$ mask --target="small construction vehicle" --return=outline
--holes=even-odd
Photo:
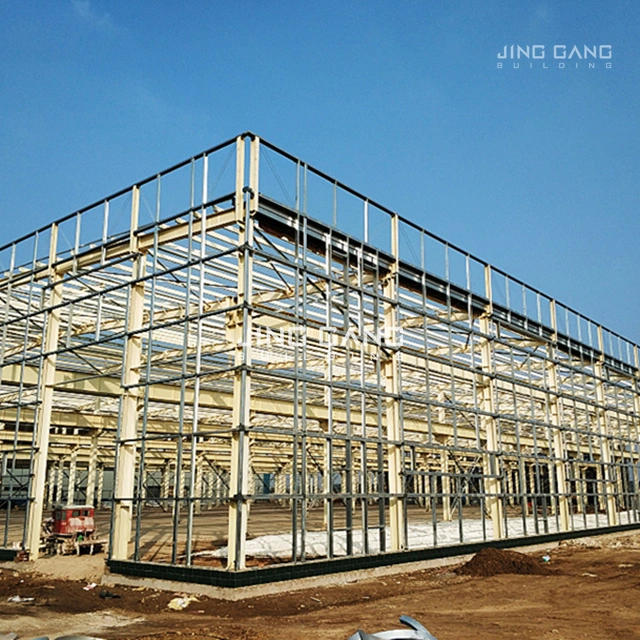
[[[94,518],[94,507],[87,505],[56,506],[50,518],[43,523],[42,545],[46,553],[53,554],[68,555],[73,553],[80,554],[84,549],[91,554],[102,549],[107,541],[98,537]]]

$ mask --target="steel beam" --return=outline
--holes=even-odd
[[[138,430],[138,412],[140,400],[139,386],[142,355],[142,327],[145,297],[145,282],[142,278],[145,274],[146,255],[136,252],[133,261],[133,271],[135,279],[130,286],[127,309],[127,334],[123,365],[121,405],[121,417],[116,448],[117,463],[115,475],[113,528],[111,540],[111,558],[124,560],[128,558],[128,549],[132,525],[134,484],[136,468],[136,454]],[[134,189],[132,207],[132,243],[135,238],[133,231],[137,228],[139,201],[139,191]],[[136,248],[134,244],[131,248],[135,252]]]
[[[496,420],[495,387],[493,368],[495,361],[493,350],[492,307],[492,283],[490,266],[485,266],[485,294],[490,304],[480,319],[480,331],[483,337],[481,344],[481,356],[483,379],[480,389],[480,402],[483,412],[481,418],[482,430],[486,435],[486,452],[483,457],[485,498],[492,524],[494,540],[501,539],[505,536],[503,507],[501,499],[500,479],[501,475],[500,450]]]
[[[614,461],[611,449],[609,427],[609,418],[607,410],[607,402],[605,390],[605,372],[603,364],[604,356],[593,364],[595,379],[596,398],[598,403],[597,416],[597,426],[600,444],[600,459],[602,471],[602,492],[601,496],[606,505],[607,517],[609,526],[616,526],[619,522],[615,491],[615,476]],[[604,355],[604,346],[602,326],[598,326],[598,340],[600,352]]]
[[[570,526],[567,479],[566,474],[566,465],[567,449],[565,445],[562,427],[563,421],[561,399],[561,390],[559,384],[556,364],[557,356],[555,347],[550,344],[547,348],[547,384],[549,391],[547,403],[549,414],[549,422],[551,426],[553,445],[553,470],[555,474],[556,496],[561,531],[570,531]],[[557,337],[557,314],[555,301],[551,301],[550,305],[551,323],[554,333]]]
[[[388,341],[388,354],[382,364],[385,386],[386,424],[387,434],[387,460],[389,480],[389,520],[391,539],[391,551],[398,551],[406,547],[404,518],[404,499],[405,489],[403,461],[403,435],[401,401],[400,357],[399,350],[398,291],[399,232],[398,217],[394,215],[391,219],[391,250],[395,260],[395,265],[387,275],[384,282],[384,322],[385,336]]]
[[[54,389],[56,366],[56,356],[59,339],[63,290],[62,276],[53,269],[57,253],[57,235],[58,229],[55,224],[52,228],[49,257],[50,271],[50,288],[49,309],[44,317],[46,324],[42,368],[39,384],[40,407],[37,416],[35,440],[35,449],[33,457],[31,495],[33,499],[28,514],[26,546],[31,559],[37,559],[39,554],[41,528],[45,498],[45,490],[49,449],[51,418],[54,401]]]
[[[231,467],[228,542],[228,569],[238,570],[245,569],[246,555],[245,547],[248,513],[247,497],[249,484],[250,464],[249,439],[251,400],[251,360],[252,310],[250,303],[252,296],[253,256],[253,216],[258,204],[258,162],[259,140],[252,139],[250,145],[249,189],[245,189],[245,139],[239,136],[236,145],[236,219],[240,227],[240,245],[238,251],[238,274],[237,289],[239,309],[234,318],[233,327],[235,334],[233,413],[233,426],[231,446]]]
[[[95,502],[95,493],[97,470],[97,465],[99,450],[98,448],[100,432],[94,431],[91,435],[91,441],[87,471],[86,504],[93,506]]]

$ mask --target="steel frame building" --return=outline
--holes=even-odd
[[[204,563],[201,548],[224,547],[227,572],[245,570],[253,521],[273,522],[273,533],[285,534],[289,551],[279,560],[300,565],[321,558],[382,555],[425,547],[412,536],[416,527],[426,526],[436,547],[446,526],[455,528],[457,544],[639,524],[640,377],[638,346],[513,277],[441,239],[249,132],[0,248],[0,440],[2,464],[0,547],[27,549],[32,559],[39,554],[41,523],[48,507],[60,501],[94,503],[111,514],[109,559],[187,567]],[[150,521],[168,530],[163,549],[151,555],[143,534]],[[201,525],[215,511],[223,525]],[[309,540],[319,532],[324,542],[319,551]],[[475,539],[464,527],[476,523]]]

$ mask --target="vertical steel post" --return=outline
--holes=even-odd
[[[47,486],[47,499],[45,504],[45,508],[50,509],[53,507],[54,501],[54,493],[56,477],[56,468],[52,460],[49,466]]]
[[[192,473],[195,477],[193,496],[194,502],[194,514],[200,515],[202,511],[203,484],[203,455],[201,454],[196,458],[195,467],[195,472],[192,468]]]
[[[259,139],[255,137],[251,140],[250,153],[249,188],[245,190],[245,140],[241,135],[236,142],[236,184],[235,203],[236,219],[240,229],[238,253],[238,303],[240,307],[235,313],[235,364],[233,406],[233,426],[231,442],[231,465],[228,546],[228,570],[242,570],[245,566],[245,547],[248,515],[247,498],[250,469],[249,460],[249,438],[251,394],[252,289],[253,249],[253,212],[257,210],[258,200]]]
[[[35,447],[32,465],[32,494],[33,500],[28,513],[26,547],[32,560],[38,559],[42,518],[44,506],[51,419],[53,404],[56,361],[60,329],[60,306],[62,302],[62,278],[55,270],[57,251],[58,227],[55,223],[51,228],[50,249],[49,254],[50,284],[51,288],[48,311],[45,318],[46,328],[43,356],[43,361],[39,393],[41,402],[37,416]]]
[[[139,189],[136,185],[132,190],[132,208],[130,238],[130,249],[135,256],[132,261],[131,283],[128,296],[125,351],[123,375],[122,406],[117,445],[117,463],[114,482],[114,521],[112,535],[111,558],[116,559],[127,559],[134,505],[133,500],[136,465],[136,440],[138,429],[139,388],[142,347],[142,336],[140,332],[143,322],[145,291],[144,277],[145,273],[145,256],[137,253],[135,230],[137,228],[140,194]]]
[[[77,466],[78,448],[74,446],[70,455],[68,484],[67,501],[68,506],[75,504],[75,493],[77,481]]]
[[[566,450],[564,443],[563,433],[561,429],[562,423],[560,390],[556,362],[557,325],[556,306],[555,300],[550,300],[551,327],[553,331],[553,343],[548,344],[547,351],[547,401],[549,409],[549,420],[551,425],[553,445],[553,468],[555,473],[557,500],[561,531],[568,531],[570,527],[569,508],[567,492],[566,463],[565,464]]]
[[[97,487],[95,499],[95,505],[97,509],[102,509],[102,500],[104,485],[104,467],[102,463],[98,465],[97,478]]]
[[[161,474],[161,486],[160,491],[161,503],[161,507],[163,511],[167,511],[167,504],[169,497],[169,493],[171,470],[171,462],[169,458],[165,459]]]
[[[397,214],[391,217],[391,250],[394,260],[384,282],[384,327],[388,351],[383,363],[383,375],[385,383],[385,393],[387,436],[387,460],[389,480],[389,514],[392,552],[405,549],[404,525],[403,438],[401,415],[401,405],[400,356],[397,341],[402,338],[399,334],[398,311],[399,226],[399,220]]]
[[[207,241],[207,211],[205,206],[208,190],[208,157],[205,153],[203,157],[202,199],[203,205],[200,212],[201,233],[198,275],[197,314],[195,366],[195,375],[193,393],[193,399],[191,433],[190,470],[187,523],[186,564],[191,566],[192,562],[193,524],[194,513],[201,513],[201,494],[202,490],[201,469],[201,463],[198,459],[198,438],[200,407],[200,399],[202,359],[203,321],[206,269]],[[199,491],[197,506],[194,500],[196,491]]]
[[[89,456],[87,475],[86,504],[89,505],[94,506],[95,502],[95,493],[97,469],[98,449],[98,440],[100,432],[96,428],[93,432],[91,436],[91,442]]]
[[[326,496],[324,502],[323,524],[327,533],[327,557],[332,559],[334,550],[334,501],[333,496],[334,490],[333,486],[334,476],[334,450],[333,397],[334,357],[332,332],[328,331],[326,337],[327,352],[324,368],[326,384],[324,393],[325,405],[328,409],[326,422],[321,423],[326,436],[324,451],[324,491]],[[326,279],[326,293],[324,313],[325,321],[325,326],[328,330],[333,328],[332,307],[333,287],[332,278],[332,248],[333,236],[331,231],[325,235],[326,248],[324,258],[324,272]]]
[[[62,501],[63,492],[64,472],[64,459],[60,458],[57,463],[56,474],[56,483],[54,495],[54,503],[58,503]]]
[[[485,495],[490,517],[492,521],[494,539],[500,539],[505,537],[503,506],[500,497],[499,466],[498,454],[499,446],[496,420],[495,393],[495,384],[493,374],[494,357],[491,330],[491,320],[493,312],[492,299],[491,266],[485,264],[485,294],[488,301],[488,306],[480,318],[480,330],[483,335],[481,343],[481,356],[483,376],[480,399],[482,412],[481,419],[481,426],[486,438],[486,452],[483,456]]]
[[[637,444],[640,437],[640,356],[638,346],[634,344],[633,349],[634,363],[635,369],[634,382],[632,388],[634,407],[633,430]],[[633,501],[634,521],[637,521],[638,513],[640,506],[640,487],[638,484],[638,459],[640,452],[638,449],[638,444],[630,450],[630,459],[631,469],[629,481],[630,481],[630,491],[633,496]]]
[[[606,504],[607,517],[609,526],[614,526],[618,525],[613,468],[613,459],[609,439],[609,430],[606,406],[606,397],[604,377],[604,346],[602,326],[598,325],[598,344],[600,352],[600,358],[594,362],[594,372],[596,376],[596,399],[598,404],[597,411],[597,426],[599,434],[600,444],[601,466],[603,470],[602,484],[604,493],[603,497]]]
[[[440,453],[441,458],[442,484],[442,506],[443,504],[442,517],[443,521],[452,521],[451,498],[451,479],[449,475],[449,453],[447,449],[442,449]]]

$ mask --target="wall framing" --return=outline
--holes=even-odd
[[[453,545],[478,544],[639,525],[640,371],[636,345],[502,271],[452,245],[250,133],[246,133],[0,248],[0,455],[0,547],[25,549],[37,559],[41,520],[53,503],[91,502],[101,509],[110,534],[109,559],[113,566],[184,566],[236,573],[264,565],[304,565],[336,559],[394,555]],[[259,554],[250,542],[267,534],[281,534],[286,549],[277,558]]]

